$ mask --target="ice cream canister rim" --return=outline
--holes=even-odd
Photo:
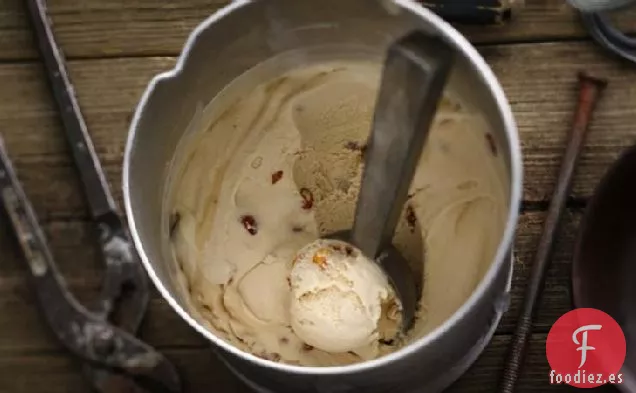
[[[192,328],[226,352],[262,367],[294,374],[329,375],[360,373],[385,366],[408,356],[442,337],[446,331],[459,322],[464,314],[474,307],[485,294],[488,288],[488,283],[492,282],[507,259],[513,239],[522,195],[522,155],[515,121],[510,106],[496,77],[483,58],[461,33],[434,13],[411,0],[378,0],[417,16],[432,26],[468,58],[475,69],[491,89],[502,118],[507,137],[510,156],[510,205],[505,229],[493,262],[484,276],[471,295],[452,316],[426,335],[399,349],[394,352],[372,360],[344,366],[310,367],[279,363],[263,359],[235,347],[218,337],[195,320],[173,297],[157,275],[144,250],[131,204],[130,187],[130,162],[136,138],[136,132],[141,116],[153,92],[162,82],[176,78],[181,75],[193,48],[203,32],[222,19],[230,16],[235,11],[252,3],[255,0],[236,0],[215,12],[197,26],[189,36],[173,70],[156,75],[150,82],[137,107],[131,123],[124,154],[123,171],[123,200],[132,238],[141,260],[150,278],[162,296],[170,305]]]

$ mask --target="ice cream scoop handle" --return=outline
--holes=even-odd
[[[351,240],[365,255],[375,258],[383,248],[390,243],[408,195],[408,191],[428,135],[430,127],[453,64],[454,49],[441,38],[421,32],[414,32],[397,41],[389,48],[384,67],[379,94],[377,98],[372,130],[367,144],[364,172],[355,214]]]

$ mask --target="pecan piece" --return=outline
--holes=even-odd
[[[347,256],[352,257],[350,256],[354,256],[354,250],[351,246],[347,245],[346,247],[345,245],[345,251]]]
[[[303,200],[302,207],[303,209],[308,210],[312,208],[313,206],[314,200],[313,195],[309,189],[307,188],[300,188],[299,192]]]
[[[324,269],[327,264],[327,259],[326,255],[325,255],[320,250],[314,254],[312,258],[312,262],[318,266],[319,268]]]
[[[390,346],[394,344],[394,340],[392,339],[381,339],[380,338],[379,343],[385,345]]]
[[[283,172],[284,171],[280,170],[271,174],[271,182],[272,184],[276,184],[283,176]]]
[[[258,226],[256,221],[254,217],[250,215],[245,215],[241,217],[241,222],[246,230],[252,235],[256,235],[258,231]]]
[[[345,148],[352,151],[357,151],[360,153],[360,157],[364,159],[365,155],[367,149],[367,145],[366,143],[362,144],[355,141],[349,141],[345,144]]]
[[[347,141],[345,144],[345,148],[347,148],[349,150],[355,151],[360,149],[360,145],[355,141]]]

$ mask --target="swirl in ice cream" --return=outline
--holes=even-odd
[[[492,262],[506,219],[505,169],[484,119],[455,97],[447,95],[440,106],[423,153],[394,240],[396,247],[412,264],[416,274],[423,274],[422,300],[413,330],[404,339],[394,339],[375,331],[360,314],[350,321],[363,332],[351,332],[347,342],[318,345],[319,325],[312,331],[300,325],[298,302],[300,276],[291,274],[294,257],[301,249],[322,236],[351,227],[362,170],[365,141],[369,133],[381,70],[381,61],[349,60],[319,62],[298,68],[258,67],[239,77],[212,101],[203,117],[210,121],[182,142],[174,168],[166,207],[177,222],[170,239],[180,274],[181,285],[191,313],[219,337],[244,350],[267,359],[292,364],[322,366],[349,364],[384,355],[427,333],[449,318],[471,294]],[[374,320],[379,310],[375,309],[366,316]],[[379,318],[386,322],[387,307]],[[385,300],[391,295],[387,292],[381,294]],[[376,283],[374,292],[384,285]]]

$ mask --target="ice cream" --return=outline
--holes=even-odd
[[[377,296],[384,300],[391,298],[384,281],[370,270],[365,272],[375,277],[366,288],[354,282],[352,290],[337,283],[339,278],[350,278],[338,269],[331,278],[341,292],[372,306],[369,311],[352,314],[337,327],[343,335],[330,341],[299,321],[303,319],[320,321],[301,310],[300,295],[314,291],[313,285],[325,285],[326,278],[302,262],[291,268],[297,252],[322,236],[351,227],[363,164],[364,146],[369,133],[381,70],[381,59],[348,59],[338,55],[339,60],[310,62],[301,68],[297,62],[270,62],[258,66],[233,81],[197,115],[172,164],[165,208],[171,219],[171,243],[184,301],[191,314],[220,338],[245,351],[270,360],[300,365],[323,366],[351,364],[387,354],[436,328],[463,304],[488,269],[502,234],[506,216],[505,167],[484,119],[458,98],[448,94],[437,113],[393,243],[423,278],[422,299],[414,327],[406,338],[387,339],[381,327],[376,334],[373,324],[378,315]],[[323,294],[340,307],[350,307],[335,291]],[[388,309],[380,309],[381,326],[387,318]],[[321,295],[310,303],[322,308]],[[354,262],[339,260],[343,267]]]
[[[398,330],[399,322],[398,313],[401,306],[386,276],[379,266],[367,258],[357,249],[342,241],[330,239],[319,239],[302,248],[294,259],[290,276],[291,298],[291,325],[295,334],[306,343],[324,351],[338,353],[352,351],[363,357],[368,356],[369,348],[375,351],[380,339],[389,340],[394,338]],[[381,324],[382,318],[388,323]]]

